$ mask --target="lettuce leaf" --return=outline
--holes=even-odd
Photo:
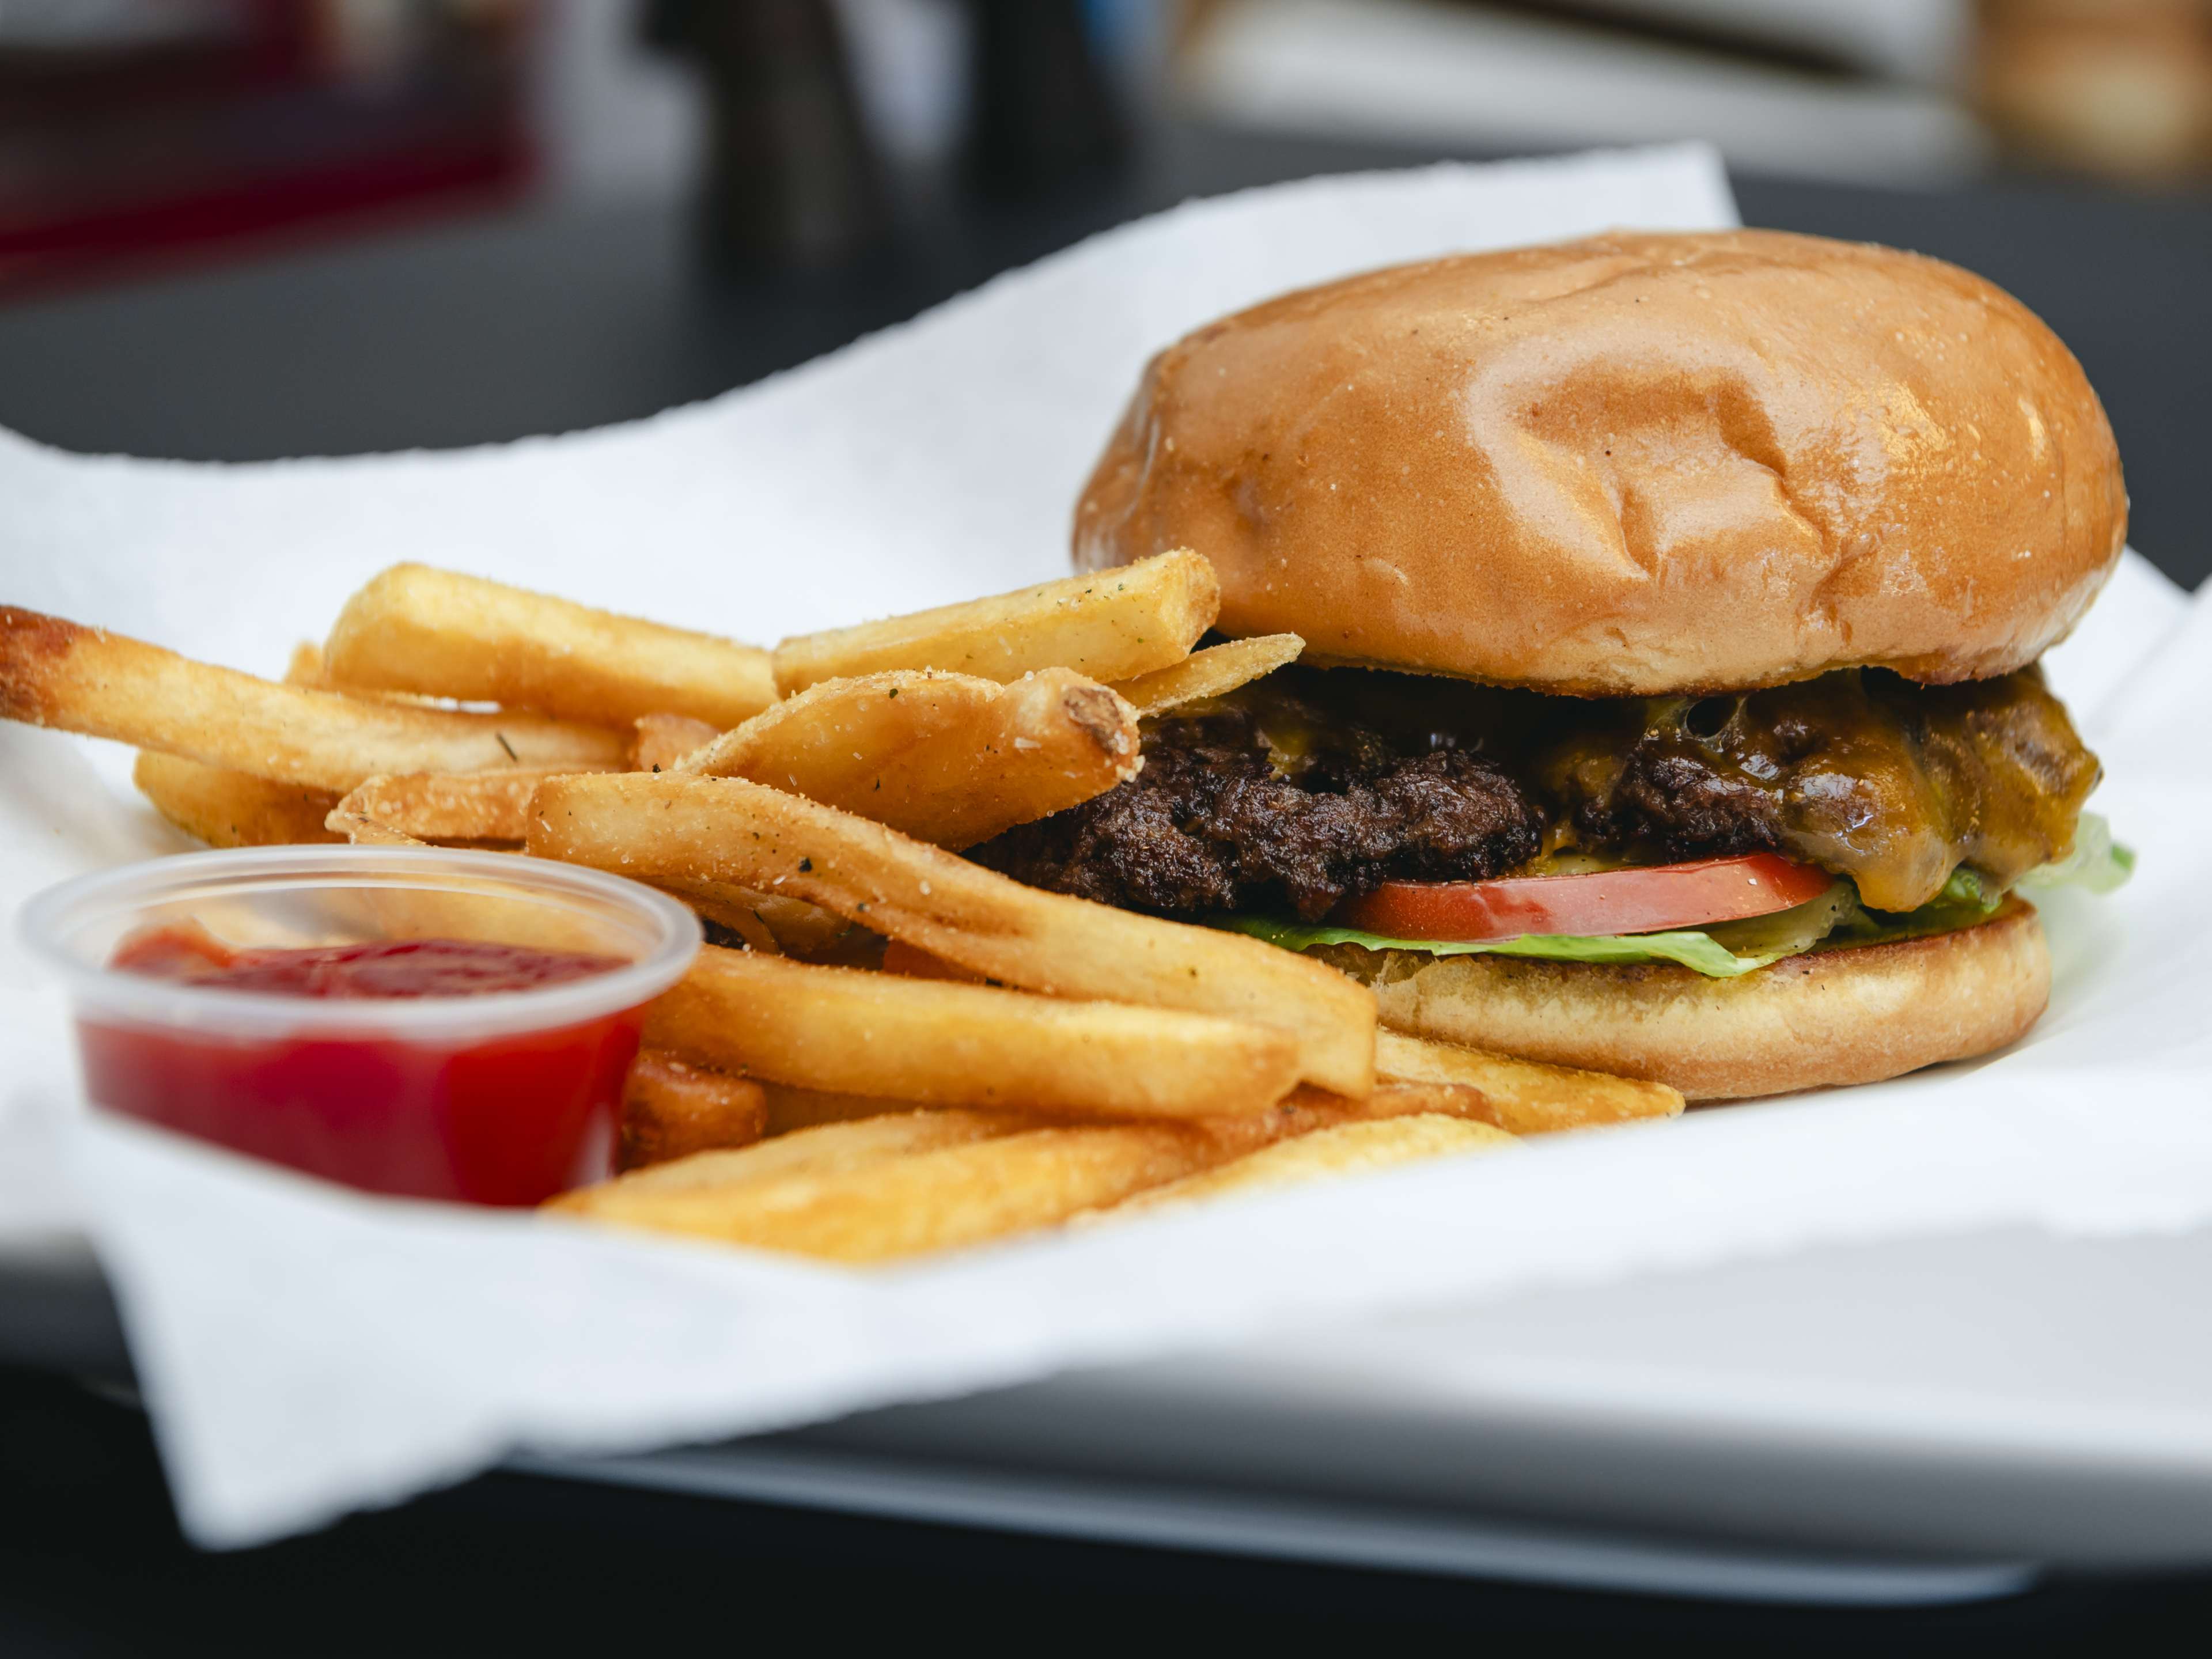
[[[1436,956],[1490,954],[1606,964],[1677,963],[1712,977],[1734,977],[1766,965],[1787,954],[1737,956],[1705,932],[1689,930],[1645,934],[1608,936],[1528,935],[1511,939],[1480,942],[1398,939],[1346,927],[1302,924],[1249,915],[1213,917],[1212,925],[1248,934],[1296,951],[1318,945],[1350,944],[1373,951],[1401,950],[1425,951]]]
[[[1893,914],[1902,915],[1919,915],[1924,911],[1957,911],[1983,917],[1994,913],[2003,902],[2005,891],[1973,867],[1962,865],[1954,867],[1936,896],[1916,911]]]
[[[2021,885],[2049,889],[2075,884],[2096,895],[2112,892],[2126,883],[2133,872],[2137,857],[2132,849],[2113,840],[2109,823],[2101,814],[2085,811],[2079,816],[2073,851],[2068,857],[2031,871],[2021,879]]]

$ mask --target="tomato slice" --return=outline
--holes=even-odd
[[[1755,854],[1661,866],[1475,882],[1393,882],[1338,908],[1334,921],[1391,939],[1481,941],[1544,934],[1617,935],[1699,926],[1770,914],[1806,902],[1826,891],[1835,878],[1822,870],[1771,854]]]

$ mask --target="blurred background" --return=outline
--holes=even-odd
[[[2212,567],[2190,501],[2212,445],[2212,335],[2204,323],[2212,231],[2212,0],[0,0],[0,424],[74,450],[234,460],[495,441],[639,416],[786,368],[1097,231],[1186,198],[1324,173],[1697,137],[1726,156],[1747,222],[1914,246],[1985,272],[2044,314],[2081,358],[2115,422],[2132,492],[2135,541],[2191,586]],[[564,1618],[574,1580],[720,1587],[726,1565],[703,1499],[676,1518],[645,1516],[643,1498],[548,1493],[499,1476],[312,1540],[219,1560],[188,1557],[170,1525],[142,1423],[21,1371],[0,1370],[1,1486],[19,1498],[0,1543],[0,1632],[57,1632],[53,1652],[197,1647],[178,1632],[327,1630],[329,1607],[376,1607],[400,1626],[481,1559]],[[1154,1624],[1220,1597],[1242,1630],[1367,1630],[1410,1594],[1305,1568],[1257,1571],[1063,1546],[1052,1583]],[[849,1602],[833,1562],[854,1551],[900,1588],[883,1603],[966,1620],[970,1590],[997,1595],[1038,1571],[1036,1544],[975,1554],[965,1534],[778,1513],[727,1521],[801,1599]],[[1502,1629],[1646,1630],[1650,1607],[1588,1614],[1454,1589],[1420,1606]],[[1908,1650],[1851,1624],[1825,1646],[1800,1622],[1790,1650]],[[2024,1653],[2050,1613],[2036,1601],[1990,1639]]]
[[[2182,504],[2212,428],[2197,391],[2212,368],[2198,295],[2212,245],[2212,0],[0,0],[0,423],[70,448],[234,460],[489,441],[644,415],[793,365],[1098,229],[1190,197],[1335,170],[1699,137],[1726,156],[1747,222],[1912,246],[1983,270],[2044,313],[2083,359],[2117,422],[2136,506],[2136,540],[2192,582],[2207,568]]]

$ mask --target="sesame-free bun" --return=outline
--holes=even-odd
[[[1483,955],[1433,957],[1424,952],[1328,946],[1315,952],[1375,989],[1383,1024],[1412,1034],[1540,1060],[1666,1083],[1692,1100],[1749,1097],[1881,1080],[1936,1063],[1980,1055],[2014,1041],[2034,1024],[2048,1000],[2051,964],[2034,908],[2015,896],[1989,921],[1970,928],[1913,940],[1799,955],[1733,979],[1710,978],[1674,964],[1613,966]]]
[[[2073,627],[2121,552],[2127,508],[2115,443],[2102,409],[2074,357],[2037,316],[1988,282],[1946,263],[1881,247],[1765,231],[1629,234],[1397,266],[1284,296],[1204,327],[1155,357],[1079,501],[1073,532],[1078,567],[1097,569],[1186,544],[1210,557],[1222,581],[1224,632],[1302,635],[1310,661],[1370,664],[1587,695],[1723,690],[1777,684],[1848,665],[1883,665],[1923,683],[1994,677],[2029,663]]]

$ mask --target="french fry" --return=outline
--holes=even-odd
[[[548,1207],[586,1212],[623,1193],[728,1188],[793,1178],[842,1175],[900,1158],[1011,1134],[1033,1126],[1018,1115],[957,1111],[917,1111],[909,1107],[865,1122],[841,1123],[777,1137],[742,1148],[706,1152],[623,1176],[620,1180],[574,1190],[550,1201]]]
[[[1492,1116],[1486,1097],[1477,1090],[1458,1085],[1425,1084],[1384,1084],[1358,1101],[1302,1085],[1263,1112],[1196,1121],[1192,1126],[1211,1139],[1224,1157],[1240,1156],[1280,1140],[1352,1122],[1426,1115],[1450,1116],[1486,1124]],[[833,1093],[761,1080],[767,1103],[769,1136],[826,1123],[848,1121],[912,1110],[911,1103],[875,1097]]]
[[[520,843],[526,836],[531,799],[539,782],[559,773],[545,769],[513,769],[497,773],[384,775],[366,780],[337,804],[340,811],[362,816],[426,842],[474,841]]]
[[[499,893],[398,885],[364,888],[353,896],[363,930],[370,936],[391,939],[454,939],[483,940],[541,949],[619,955],[623,947],[605,927],[580,915],[546,903],[534,896],[501,896]],[[337,810],[330,814],[329,828],[356,845],[422,848],[429,844],[360,813]]]
[[[133,781],[165,819],[211,847],[224,848],[343,841],[344,837],[325,826],[339,798],[331,792],[272,782],[238,771],[150,750],[140,750],[134,765]]]
[[[764,1080],[760,1083],[766,1102],[767,1135],[781,1136],[813,1127],[913,1112],[912,1103],[878,1097],[805,1089]]]
[[[318,641],[302,641],[296,643],[290,653],[283,678],[285,683],[307,687],[322,687],[325,685],[322,647]]]
[[[782,955],[781,945],[750,901],[757,896],[735,889],[713,884],[661,884],[661,890],[685,902],[705,921],[734,934],[747,949],[771,955]]]
[[[337,836],[356,845],[426,847],[430,844],[360,812],[335,809],[328,816],[325,827]]]
[[[150,750],[141,750],[134,765],[134,782],[163,817],[180,829],[214,847],[343,842],[347,837],[328,827],[326,821],[341,798],[336,792],[275,783],[233,769],[216,767]],[[284,678],[288,684],[314,686],[321,683],[321,652],[318,644],[303,641],[294,648]]]
[[[775,693],[768,653],[713,635],[629,617],[483,579],[409,562],[386,569],[348,599],[325,646],[323,668],[330,684],[495,702],[601,724],[623,725],[659,711],[690,715],[723,727],[736,725],[773,702]]]
[[[1416,1115],[1352,1121],[1326,1127],[1276,1143],[1222,1164],[1136,1194],[1106,1213],[1113,1217],[1182,1206],[1235,1193],[1285,1187],[1435,1158],[1496,1151],[1514,1145],[1514,1136],[1489,1124],[1437,1115]]]
[[[629,769],[653,772],[676,769],[678,763],[720,736],[720,728],[688,715],[658,713],[640,716],[635,722],[635,735],[631,747]]]
[[[844,959],[853,941],[873,937],[842,917],[798,899],[722,883],[655,879],[651,883],[690,905],[702,917],[736,932],[751,948],[774,954],[790,954],[806,960]]]
[[[284,783],[344,793],[379,773],[485,771],[507,766],[619,765],[626,745],[617,732],[533,716],[412,708],[280,684],[202,663],[143,642],[14,607],[0,607],[0,717],[101,737]]]
[[[1009,684],[932,671],[892,671],[820,683],[780,702],[686,758],[677,770],[747,779],[881,822],[921,840],[954,848],[975,845],[1012,827],[1080,804],[1135,775],[1141,763],[1135,712],[1113,692],[1067,670],[1053,667]]]
[[[1462,1086],[1479,1091],[1490,1103],[1483,1118],[1517,1135],[1529,1135],[1609,1125],[1639,1119],[1679,1115],[1684,1109],[1683,1096],[1667,1085],[1494,1054],[1383,1030],[1377,1034],[1377,1075],[1395,1081]]]
[[[857,817],[740,780],[630,774],[553,779],[540,787],[528,848],[535,854],[595,866],[651,881],[717,880],[800,898],[1002,983],[1045,993],[1219,1015],[1284,1028],[1297,1037],[1300,1078],[1353,1097],[1372,1088],[1375,1018],[1373,994],[1323,964],[1238,934],[1163,921],[1034,889]]]
[[[1218,1157],[1203,1136],[1165,1124],[1024,1128],[866,1162],[843,1170],[813,1170],[775,1177],[738,1172],[744,1161],[815,1137],[880,1129],[900,1121],[878,1119],[805,1131],[745,1152],[720,1156],[725,1179],[701,1179],[692,1159],[568,1194],[556,1203],[570,1214],[617,1225],[702,1237],[848,1263],[876,1262],[981,1243],[1054,1224],[1203,1168]]]
[[[1296,1042],[1280,1029],[1206,1015],[1052,999],[985,987],[921,980],[707,947],[684,981],[656,1001],[648,1014],[645,1041],[695,1063],[815,1090],[939,1105],[1093,1115],[1182,1118],[1263,1112],[1296,1082]]]
[[[1102,683],[1132,678],[1178,662],[1212,624],[1219,607],[1219,586],[1207,561],[1188,550],[1176,550],[1109,571],[1062,579],[1016,592],[860,625],[786,639],[773,653],[776,684],[787,696],[825,680],[891,670],[934,668],[1006,683],[1048,666],[1069,667]]]
[[[887,941],[880,965],[884,972],[920,978],[987,982],[985,976],[937,957],[899,939]]]
[[[1186,703],[1220,696],[1294,662],[1304,650],[1304,640],[1293,633],[1243,638],[1200,650],[1165,668],[1115,684],[1113,688],[1133,707],[1140,717],[1151,717]]]
[[[767,1099],[758,1083],[687,1065],[664,1053],[645,1048],[635,1059],[626,1081],[617,1152],[617,1168],[628,1170],[672,1161],[702,1151],[745,1146],[761,1139],[767,1130]]]
[[[457,700],[404,692],[334,686],[325,672],[323,649],[318,641],[304,641],[295,645],[283,680],[289,684],[321,690],[341,690],[353,699],[426,708],[451,708]]]
[[[1302,1084],[1265,1113],[1240,1118],[1212,1120],[1203,1127],[1227,1154],[1245,1154],[1276,1142],[1347,1124],[1425,1115],[1442,1116],[1498,1127],[1498,1111],[1483,1091],[1460,1084],[1379,1082],[1368,1095],[1354,1099]]]

